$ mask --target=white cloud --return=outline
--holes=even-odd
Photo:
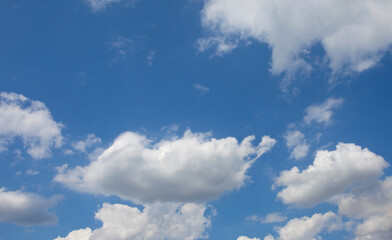
[[[106,7],[110,6],[113,3],[120,2],[123,0],[84,0],[90,7],[92,10],[93,11],[95,12],[106,9]]]
[[[258,238],[251,238],[244,236],[240,236],[236,239],[239,240],[261,240]]]
[[[368,239],[377,240],[392,239],[392,177],[387,177],[384,181],[368,182],[365,186],[360,186],[349,193],[340,195],[334,198],[334,202],[338,205],[340,214],[343,214],[352,219],[361,220],[361,221],[356,228],[356,240],[363,240]]]
[[[205,93],[209,91],[210,89],[207,87],[200,84],[195,84],[194,87],[194,89],[201,92],[201,93]]]
[[[305,157],[307,154],[309,150],[309,146],[306,142],[306,140],[303,133],[297,130],[294,131],[290,130],[291,131],[287,131],[285,136],[284,137],[286,141],[286,146],[291,150],[290,157],[291,158],[295,158],[293,159],[298,160]]]
[[[314,121],[318,123],[323,123],[327,125],[331,123],[331,119],[333,115],[333,113],[332,109],[335,109],[339,107],[343,104],[343,99],[341,98],[329,98],[324,102],[320,104],[315,104],[310,106],[305,109],[306,113],[305,117],[304,118],[304,123],[305,121],[308,125]]]
[[[317,213],[310,217],[295,218],[290,220],[285,226],[278,229],[277,231],[279,235],[278,240],[311,240],[322,239],[319,235],[325,231],[330,232],[337,230],[342,229],[343,225],[340,217],[332,212],[328,212],[324,214]],[[264,239],[274,239],[270,234]]]
[[[287,221],[285,220],[288,218],[280,213],[275,212],[273,213],[266,214],[268,215],[264,217],[260,217],[257,215],[248,216],[246,219],[249,221],[252,221],[264,223],[275,223]]]
[[[275,238],[273,236],[269,234],[270,235],[268,235],[263,239],[266,240],[274,240]]]
[[[301,70],[309,71],[312,67],[311,63],[306,60],[306,56],[313,46],[320,43],[325,52],[326,57],[333,72],[342,72],[346,74],[353,72],[361,72],[374,66],[390,48],[392,41],[392,14],[392,2],[388,0],[350,0],[346,1],[336,0],[322,0],[318,1],[306,0],[246,0],[242,1],[232,0],[206,0],[202,13],[202,25],[211,32],[211,37],[199,40],[200,50],[216,45],[218,54],[228,52],[239,45],[241,41],[248,41],[254,39],[258,41],[267,43],[272,49],[272,63],[271,70],[275,75],[284,72],[289,74]]]
[[[207,207],[203,204],[195,204],[189,203],[185,204],[161,203],[156,203],[145,207],[143,212],[136,208],[118,204],[112,204],[104,203],[103,207],[96,213],[95,218],[103,223],[102,227],[92,231],[88,228],[71,232],[68,236],[64,238],[59,237],[54,240],[110,240],[114,239],[119,240],[160,240],[164,239],[171,240],[189,240],[204,239],[208,237],[205,231],[210,226],[211,222],[210,217],[205,214]]]
[[[65,166],[61,167],[54,180],[72,189],[84,192],[107,195],[116,195],[128,200],[138,203],[145,203],[159,201],[182,202],[202,202],[217,198],[224,192],[240,188],[248,178],[247,171],[255,160],[270,149],[275,144],[275,140],[265,135],[257,146],[253,146],[251,142],[256,138],[252,136],[247,137],[240,143],[233,137],[219,139],[211,138],[209,133],[193,133],[188,130],[182,137],[169,140],[163,140],[154,144],[144,136],[133,132],[126,132],[120,135],[109,148],[87,166],[69,169]]]
[[[101,141],[101,139],[93,134],[88,134],[86,140],[82,140],[71,144],[74,149],[81,152],[86,152],[87,148],[90,148],[96,144],[100,143]]]
[[[53,224],[57,222],[57,218],[55,214],[48,211],[50,209],[54,207],[61,198],[57,196],[47,199],[39,195],[33,193],[29,193],[18,191],[8,191],[4,188],[0,188],[0,222],[7,222],[16,224],[28,227],[36,225],[44,225]]]
[[[91,229],[90,228],[86,228],[86,229],[75,230],[71,232],[65,237],[64,238],[58,237],[54,240],[89,240],[93,233]]]
[[[20,137],[23,141],[24,145],[27,149],[27,153],[35,159],[39,159],[46,158],[51,156],[51,147],[59,147],[62,145],[61,124],[54,121],[47,107],[42,102],[31,100],[21,95],[14,93],[8,93],[2,92],[0,95],[0,144],[0,149],[4,149],[15,137]]]
[[[389,165],[382,157],[377,155],[365,148],[363,149],[359,146],[352,144],[339,143],[334,151],[321,150],[317,152],[314,162],[307,169],[300,171],[297,166],[289,170],[281,172],[279,177],[275,179],[275,186],[284,186],[284,189],[278,193],[278,197],[286,204],[293,204],[308,207],[320,202],[328,200],[333,196],[342,192],[354,185],[363,182],[375,180],[382,175],[383,169]]]

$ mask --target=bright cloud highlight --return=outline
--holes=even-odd
[[[51,156],[51,147],[61,147],[63,139],[61,132],[62,124],[54,121],[47,107],[40,101],[31,100],[20,94],[2,92],[0,95],[0,149],[5,150],[15,137],[20,137],[23,141],[24,145],[27,149],[27,153],[35,159],[47,158]]]

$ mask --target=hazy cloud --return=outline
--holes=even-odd
[[[53,224],[57,222],[57,218],[55,214],[49,211],[49,209],[53,208],[62,197],[57,196],[47,199],[39,195],[33,193],[29,193],[18,191],[8,191],[4,188],[0,188],[0,222],[7,222],[16,224],[28,227],[36,225],[46,225]]]

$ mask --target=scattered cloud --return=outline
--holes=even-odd
[[[147,62],[149,66],[152,66],[154,58],[155,58],[156,50],[150,50],[148,53],[147,57],[146,58]]]
[[[264,217],[261,217],[257,215],[248,216],[246,219],[249,221],[252,221],[264,223],[276,223],[283,222],[287,220],[287,217],[283,215],[280,213],[275,212],[273,213],[266,214],[268,215]]]
[[[88,134],[86,140],[77,141],[77,142],[71,144],[74,149],[80,152],[86,153],[86,150],[97,144],[101,142],[101,139],[93,134]],[[69,151],[65,152],[67,154],[68,152]]]
[[[320,104],[315,104],[310,106],[305,109],[306,113],[305,117],[303,119],[305,123],[309,124],[313,122],[314,121],[318,123],[325,123],[323,124],[328,125],[330,124],[332,120],[333,112],[332,110],[337,108],[341,106],[343,103],[343,99],[341,98],[333,98],[331,97],[324,102]]]
[[[38,175],[39,173],[40,172],[32,169],[28,169],[27,171],[26,169],[26,174],[32,176]]]
[[[287,131],[284,137],[286,141],[286,146],[290,149],[291,153],[290,154],[290,158],[295,158],[293,159],[298,160],[304,158],[307,154],[309,150],[309,146],[307,143],[303,133],[301,131],[297,130],[289,130],[291,131]]]
[[[205,230],[210,227],[211,221],[210,216],[206,216],[207,207],[203,204],[195,204],[189,203],[185,204],[163,203],[157,203],[147,206],[141,211],[137,208],[127,206],[120,204],[112,204],[104,203],[102,208],[95,214],[95,218],[103,223],[103,226],[93,231],[89,228],[74,231],[64,238],[59,237],[54,240],[96,240],[94,239],[107,240],[111,239],[126,240],[130,239],[137,240],[158,240],[162,239],[173,240],[187,240],[206,239],[208,236]]]
[[[182,137],[169,140],[162,140],[154,144],[144,136],[133,132],[125,132],[116,139],[113,144],[87,166],[68,169],[66,165],[59,168],[54,180],[72,189],[84,192],[107,195],[116,195],[128,200],[138,203],[147,203],[159,201],[178,202],[202,202],[217,198],[224,192],[240,188],[248,178],[247,171],[255,160],[271,149],[276,141],[268,136],[263,137],[261,142],[255,147],[251,142],[255,139],[254,135],[247,137],[240,143],[233,137],[219,139],[211,138],[209,133],[192,133],[189,129]]]
[[[106,9],[106,7],[107,7],[114,3],[120,2],[123,0],[82,0],[88,4],[92,11],[95,12],[97,12]]]
[[[342,229],[343,227],[341,217],[332,212],[328,212],[324,214],[317,213],[310,217],[295,218],[290,220],[284,227],[278,228],[277,233],[278,231],[279,237],[276,239],[283,240],[306,240],[321,239],[320,234],[326,231],[330,232]],[[268,235],[265,239],[273,240],[275,238],[270,235]]]
[[[53,208],[62,197],[57,196],[47,199],[39,195],[33,193],[29,193],[18,191],[8,191],[4,188],[0,188],[0,222],[8,222],[27,227],[38,225],[46,225],[53,224],[57,222],[57,218],[55,214],[49,211],[49,209]]]
[[[335,195],[340,193],[352,186],[359,183],[375,180],[383,174],[383,169],[389,165],[382,157],[375,154],[366,148],[362,148],[354,144],[339,143],[334,151],[321,150],[317,152],[314,162],[307,169],[300,171],[297,166],[289,170],[281,172],[279,177],[275,179],[275,186],[284,186],[284,189],[278,193],[278,197],[286,204],[293,204],[304,207],[310,207],[317,203],[328,200]]]
[[[211,35],[199,40],[200,51],[216,45],[218,54],[229,52],[243,42],[247,43],[250,39],[269,44],[272,50],[272,59],[271,70],[273,74],[285,73],[287,77],[301,71],[309,72],[312,68],[312,63],[308,59],[313,47],[319,43],[325,52],[325,57],[333,74],[339,73],[348,74],[361,72],[375,66],[388,51],[392,43],[392,17],[390,13],[392,9],[392,4],[389,0],[373,1],[362,0],[357,1],[323,0],[319,1],[303,0],[297,1],[283,0],[248,0],[244,1],[228,0],[206,0],[201,15],[202,25],[209,31]]]
[[[141,46],[140,47],[140,42],[138,42],[132,39],[123,37],[124,36],[119,36],[114,40],[108,43],[110,49],[114,51],[115,52],[117,56],[116,58],[124,58],[129,55],[133,54],[140,50]]]
[[[63,139],[61,132],[62,124],[54,121],[47,107],[40,101],[31,100],[20,94],[2,92],[0,95],[0,149],[4,150],[12,142],[13,138],[18,137],[22,139],[29,155],[35,159],[47,158],[51,156],[51,147],[61,147]]]
[[[261,240],[258,238],[250,238],[245,236],[241,236],[236,239],[238,240]]]
[[[200,84],[195,84],[194,87],[194,89],[202,93],[207,93],[210,89],[207,87]]]

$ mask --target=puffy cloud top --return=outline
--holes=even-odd
[[[211,31],[212,37],[199,40],[201,50],[216,44],[219,53],[228,52],[235,48],[241,40],[255,39],[268,44],[272,49],[272,73],[293,72],[303,69],[307,70],[311,69],[311,64],[304,59],[313,46],[320,42],[325,51],[326,57],[329,61],[329,65],[333,72],[361,72],[374,66],[389,49],[392,42],[392,14],[392,2],[388,0],[321,0],[317,1],[309,0],[246,0],[242,1],[232,0],[206,0],[202,13],[202,25]]]
[[[382,157],[377,155],[365,148],[363,149],[359,146],[352,144],[339,143],[336,147],[336,151],[318,151],[313,164],[301,172],[296,166],[290,170],[281,172],[280,176],[275,179],[275,185],[286,187],[278,193],[278,197],[286,204],[295,204],[301,206],[311,206],[319,202],[327,200],[331,197],[346,190],[349,187],[357,183],[364,182],[371,180],[375,180],[383,174],[383,169],[389,165]]]
[[[59,174],[54,178],[56,182],[62,183],[68,187],[79,191],[107,195],[117,195],[124,199],[130,200],[137,203],[146,203],[158,201],[181,202],[202,202],[216,198],[224,192],[240,188],[248,178],[246,173],[254,161],[274,145],[275,140],[267,136],[263,137],[262,141],[255,147],[251,142],[256,138],[252,136],[246,137],[240,144],[235,138],[231,137],[220,139],[210,138],[209,134],[201,133],[197,134],[187,130],[183,137],[171,140],[163,140],[155,144],[144,136],[133,132],[127,132],[120,135],[113,144],[87,166],[69,169],[65,166],[59,169]]]
[[[163,239],[172,240],[190,240],[203,239],[208,237],[205,231],[210,225],[210,216],[205,216],[206,206],[203,204],[190,204],[156,203],[145,207],[143,211],[135,208],[120,204],[111,204],[105,203],[102,208],[96,213],[95,218],[103,223],[103,226],[93,231],[89,228],[73,231],[69,233],[69,235],[64,238],[59,237],[54,240],[110,240],[114,239],[119,240],[159,240]]]
[[[47,210],[54,207],[61,198],[58,196],[47,199],[39,195],[32,193],[27,193],[19,191],[8,191],[4,188],[0,188],[0,222],[8,222],[28,227],[36,225],[45,225],[52,224],[57,222],[57,218],[55,214]]]
[[[332,212],[328,212],[324,214],[317,213],[310,217],[295,218],[291,220],[283,227],[278,230],[279,236],[278,240],[307,240],[322,239],[317,235],[324,231],[328,231],[330,232],[342,228],[341,218]]]
[[[62,145],[61,124],[54,121],[48,109],[42,102],[31,100],[21,95],[14,93],[8,93],[2,92],[0,95],[0,145],[1,143],[0,149],[5,150],[7,145],[14,137],[21,137],[28,152],[34,159],[40,159],[50,157],[51,153],[50,147],[59,147]]]

